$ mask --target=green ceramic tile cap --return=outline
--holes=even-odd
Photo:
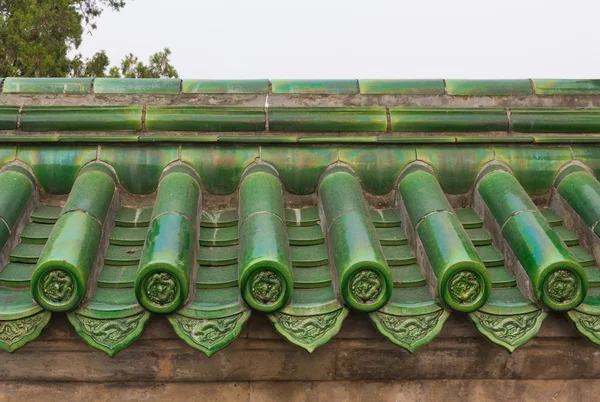
[[[276,79],[272,81],[272,90],[273,94],[354,94],[358,93],[358,80],[290,80]]]
[[[31,217],[32,221],[38,223],[51,224],[55,223],[59,217],[62,210],[62,207],[53,206],[41,205],[32,212]]]
[[[476,132],[499,131],[508,131],[508,119],[505,110],[501,109],[489,109],[479,108],[475,109],[453,108],[425,108],[403,107],[391,107],[390,111],[392,131],[397,132]]]
[[[11,171],[0,172],[0,216],[11,230],[19,218],[22,214],[26,206],[34,191],[34,186],[31,180],[23,174]]]
[[[580,217],[588,227],[592,228],[600,218],[600,184],[589,172],[575,172],[565,177],[558,185],[558,193],[564,198]]]
[[[102,131],[125,130],[142,130],[142,106],[59,106],[45,107],[27,106],[23,108],[21,123],[21,130],[28,132],[65,131]]]
[[[296,132],[385,132],[387,128],[387,124],[386,111],[384,107],[358,107],[346,108],[340,107],[334,108],[330,107],[310,108],[291,108],[273,107],[269,109],[269,126],[271,131]]]
[[[215,106],[202,107],[188,106],[148,106],[146,113],[146,128],[150,131],[202,131],[233,132],[264,131],[266,127],[265,113],[263,108],[251,107],[235,107],[229,106],[225,107]]]
[[[50,224],[43,224],[32,222],[26,226],[21,234],[21,238],[22,242],[27,243],[41,244],[45,244],[54,226]]]
[[[359,79],[360,94],[407,95],[443,95],[445,90],[444,87],[444,80],[440,79],[432,80],[404,80],[382,79]]]
[[[507,221],[503,228],[503,234],[529,277],[531,281],[535,296],[538,300],[549,308],[556,311],[565,311],[578,306],[583,300],[587,291],[588,284],[582,267],[570,253],[559,237],[539,212],[521,212]]]
[[[61,216],[56,223],[39,258],[31,283],[31,292],[36,302],[48,311],[68,311],[74,309],[79,303],[86,293],[88,279],[93,267],[102,232],[100,225],[93,217],[83,212],[71,212]]]
[[[431,213],[443,211],[453,213],[453,210],[443,192],[437,180],[433,174],[426,170],[417,170],[403,177],[399,185],[399,192],[409,217],[412,223],[415,228],[423,218]]]
[[[190,164],[196,170],[203,181],[203,185],[206,190],[212,194],[222,195],[233,193],[238,187],[241,175],[246,168],[253,162],[259,159],[259,149],[255,146],[222,146],[218,147],[214,146],[203,147],[189,146],[182,146],[181,155],[181,161]]]
[[[446,91],[448,95],[473,96],[518,96],[529,95],[533,93],[530,81],[527,79],[501,80],[468,80],[446,79]]]
[[[138,78],[134,79],[104,78],[96,78],[94,81],[94,93],[99,94],[158,94],[177,95],[180,91],[181,80],[177,79],[168,79]]]
[[[330,164],[336,161],[338,154],[337,149],[329,147],[293,147],[265,146],[261,148],[261,159],[267,163],[272,165],[276,168],[287,191],[294,194],[309,194],[315,192],[319,178]],[[300,170],[303,174],[297,174]]]
[[[72,146],[68,147],[42,146],[20,146],[17,155],[18,159],[30,166],[41,187],[47,192],[51,194],[66,194],[70,192],[77,176],[82,167],[96,158],[97,150],[97,146]]]
[[[182,83],[182,93],[187,94],[266,94],[269,90],[269,81],[260,79],[254,80],[211,80],[189,79],[184,79]]]
[[[96,218],[103,227],[116,189],[115,183],[111,177],[100,171],[88,170],[79,175],[76,180],[62,212],[63,214],[75,211],[82,211]]]
[[[423,219],[417,228],[417,232],[432,269],[437,279],[437,293],[447,306],[457,311],[470,312],[476,310],[486,302],[491,292],[491,281],[484,265],[475,250],[458,218],[453,213],[439,212],[430,215]]]
[[[600,132],[600,109],[577,109],[547,108],[525,109],[515,108],[511,110],[512,131],[516,132],[531,133],[596,133]]]
[[[596,95],[600,94],[600,80],[587,79],[532,79],[536,95]]]
[[[240,266],[239,286],[245,301],[251,307],[260,311],[271,312],[281,309],[289,302],[293,288],[292,267],[289,244],[285,222],[285,216],[281,184],[271,169],[260,165],[256,165],[246,172],[240,186],[240,230],[239,234],[240,252],[239,262]]]
[[[0,106],[0,130],[13,130],[17,129],[17,124],[19,108],[11,106]]]
[[[93,78],[38,78],[12,77],[5,79],[2,88],[2,93],[35,94],[90,94]]]
[[[375,228],[370,220],[370,213],[366,206],[358,180],[346,170],[332,170],[321,181],[319,194],[328,230],[329,246],[337,270],[340,292],[348,305],[356,310],[369,312],[376,310],[384,305],[391,295],[393,286],[391,274],[379,242]]]
[[[25,263],[20,263],[10,262],[0,272],[0,286],[3,286],[11,288],[20,288],[29,287],[32,274],[35,268],[35,264]]]
[[[179,151],[177,146],[163,146],[159,147],[143,146],[121,146],[103,146],[100,152],[100,159],[113,167],[117,173],[120,182],[124,189],[129,192],[135,194],[149,194],[156,191],[161,174],[167,165],[179,158]]]
[[[199,211],[198,201],[200,198],[200,184],[192,169],[187,166],[178,166],[184,169],[180,170],[173,167],[163,174],[158,187],[158,194],[152,213],[154,217],[162,214],[175,213],[182,215],[191,222],[195,224]]]

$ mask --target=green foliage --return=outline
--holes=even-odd
[[[120,77],[147,78],[178,77],[177,72],[169,61],[170,52],[168,48],[151,56],[148,65],[141,62],[131,53],[122,60],[120,67],[112,67],[106,72],[111,62],[104,50],[96,53],[90,59],[83,59],[80,53],[71,59],[67,54],[80,46],[85,27],[91,30],[96,29],[96,21],[104,9],[119,10],[126,5],[124,0],[0,0],[0,77],[63,77],[67,76],[86,77]]]

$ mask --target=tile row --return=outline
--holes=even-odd
[[[286,339],[310,351],[330,340],[339,330],[349,309],[368,313],[381,333],[394,343],[411,351],[435,338],[450,313],[467,313],[485,337],[511,351],[534,337],[548,311],[565,312],[587,338],[600,344],[598,289],[600,273],[596,267],[600,242],[597,223],[600,218],[600,184],[591,169],[580,163],[569,163],[553,174],[550,198],[536,205],[516,175],[507,165],[494,160],[478,168],[474,192],[458,206],[451,205],[435,167],[418,160],[406,165],[395,181],[394,200],[380,206],[368,203],[358,176],[349,164],[335,163],[320,176],[313,203],[290,207],[277,167],[260,162],[251,163],[241,174],[234,204],[224,209],[204,200],[201,185],[209,176],[178,160],[162,171],[152,201],[125,201],[116,171],[106,163],[96,160],[86,164],[77,174],[66,199],[46,195],[41,205],[37,173],[22,163],[8,163],[0,172],[0,216],[4,235],[0,239],[0,324],[11,329],[0,334],[0,348],[12,351],[38,336],[50,319],[49,312],[64,312],[85,341],[113,356],[139,336],[151,314],[166,315],[176,331],[186,342],[209,356],[238,337],[252,310],[264,312]]]
[[[289,80],[272,79],[238,80],[166,79],[64,78],[5,78],[2,87],[2,94],[155,94],[167,95],[190,94],[308,94],[343,95],[361,94],[370,95],[421,95],[484,96],[571,95],[600,95],[600,80],[590,79],[517,79],[495,80],[432,79],[410,80],[380,79]]]

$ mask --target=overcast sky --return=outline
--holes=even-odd
[[[126,53],[133,52],[146,62],[149,55],[165,47],[172,49],[172,61],[182,78],[531,78],[600,78],[600,39],[599,6],[597,0],[428,0],[299,0],[127,0],[127,6],[120,12],[105,11],[93,35],[86,35],[79,51],[86,57],[104,48],[115,65]]]

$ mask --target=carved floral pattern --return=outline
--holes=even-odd
[[[149,300],[156,305],[163,306],[170,304],[175,300],[178,290],[176,281],[170,273],[164,272],[156,272],[148,276],[145,281],[144,286],[145,293]]]
[[[574,273],[568,270],[563,269],[559,269],[550,274],[545,283],[545,289],[548,296],[554,302],[561,304],[570,302],[577,296],[578,288],[579,288],[577,280]]]
[[[14,320],[0,321],[0,341],[10,346],[27,336],[33,334],[38,329],[38,325],[42,323],[47,313],[43,312],[32,316]]]
[[[480,282],[480,279],[477,274],[471,271],[460,271],[453,275],[449,282],[449,288],[451,297],[457,302],[461,304],[469,304],[475,301],[481,290],[482,286]]]
[[[67,272],[61,269],[54,269],[56,270],[51,270],[45,273],[40,281],[41,285],[41,289],[44,297],[48,300],[55,303],[61,303],[69,300],[73,296],[75,288],[75,282],[71,275]]]
[[[381,276],[376,272],[372,270],[360,270],[350,279],[350,290],[355,299],[363,303],[370,303],[376,301],[380,296],[383,289],[382,280]]]
[[[541,310],[529,313],[516,315],[494,315],[488,314],[478,311],[474,313],[478,319],[481,326],[492,334],[496,338],[512,346],[517,345],[521,339],[531,332],[535,328],[537,319],[542,314]]]
[[[342,309],[321,315],[309,316],[296,316],[280,313],[275,313],[274,315],[283,328],[294,338],[303,344],[311,345],[321,338],[331,329],[335,326],[336,322],[342,311]]]
[[[250,290],[254,299],[263,304],[273,304],[279,299],[283,290],[282,281],[279,274],[271,270],[262,270],[255,273],[250,280]]]
[[[117,319],[97,319],[91,318],[77,314],[73,314],[81,326],[81,329],[97,343],[109,349],[112,349],[123,341],[132,333],[136,330],[145,314],[144,313],[133,316]]]
[[[393,335],[396,339],[405,344],[412,346],[424,339],[436,328],[438,322],[444,311],[441,310],[436,312],[428,314],[413,316],[398,316],[377,312],[376,315],[387,331]]]
[[[212,319],[198,319],[186,317],[178,314],[173,314],[172,316],[178,324],[179,328],[197,344],[209,350],[224,340],[229,335],[233,332],[243,313],[227,317]]]

